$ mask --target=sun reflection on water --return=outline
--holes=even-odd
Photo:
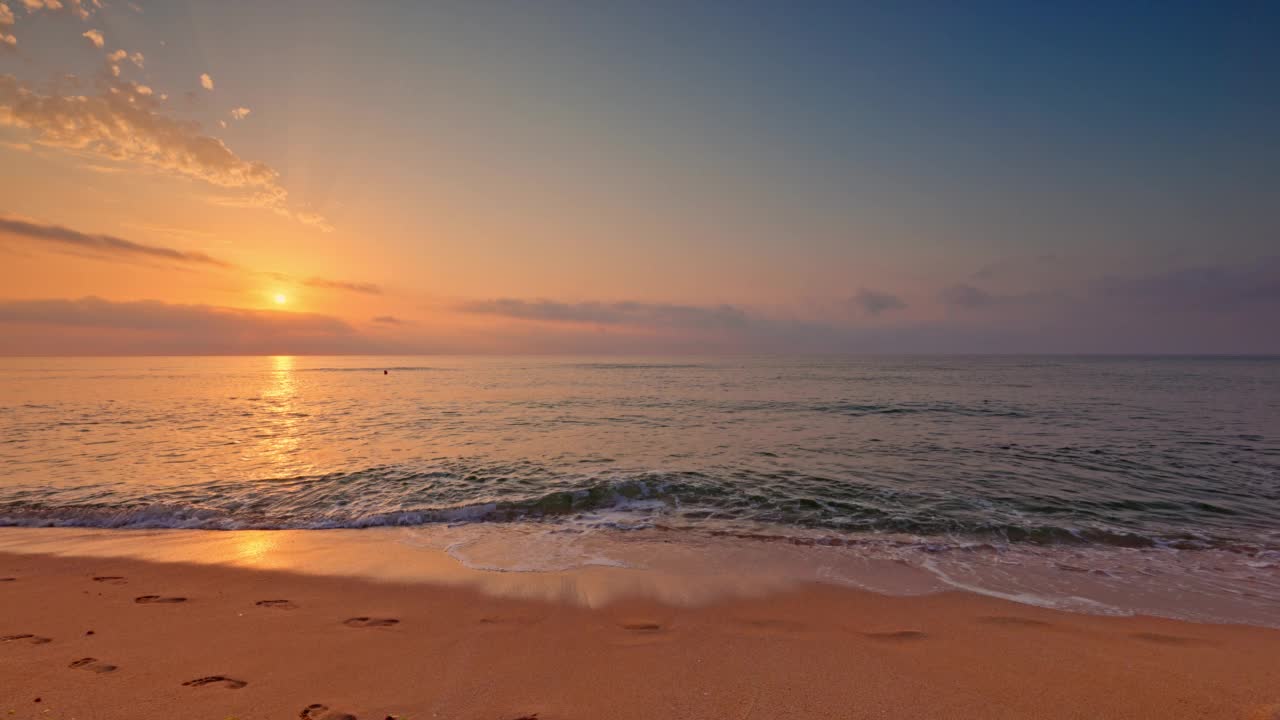
[[[295,358],[291,356],[273,356],[267,383],[261,394],[267,414],[263,419],[264,427],[258,435],[262,441],[259,450],[260,459],[276,471],[277,476],[295,474],[299,471],[297,455],[302,447],[298,426],[300,415],[296,404],[297,384],[295,374]]]

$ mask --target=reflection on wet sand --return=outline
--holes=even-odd
[[[420,529],[381,529],[316,531],[114,531],[49,528],[40,529],[0,528],[0,552],[45,554],[88,557],[124,557],[156,562],[214,564],[319,575],[369,578],[382,581],[466,586],[494,596],[562,602],[594,608],[627,598],[644,598],[674,605],[697,605],[728,597],[759,596],[820,579],[820,567],[812,561],[797,566],[787,548],[755,548],[746,564],[737,565],[743,558],[726,555],[723,548],[708,548],[707,557],[696,557],[681,546],[645,543],[626,548],[615,547],[612,553],[626,559],[611,567],[598,564],[536,572],[517,569],[475,569],[464,564],[449,552],[458,544],[444,529],[427,538]],[[940,589],[922,573],[902,585],[923,592]],[[902,567],[883,562],[882,571],[902,575]],[[509,547],[521,540],[514,532],[499,542]],[[499,544],[493,537],[483,539],[491,548]]]

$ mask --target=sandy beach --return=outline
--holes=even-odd
[[[620,599],[599,607],[491,596],[466,587],[384,582],[209,565],[0,553],[0,713],[18,719],[105,720],[116,718],[447,718],[494,719],[655,718],[1232,718],[1270,720],[1280,716],[1280,631],[1239,625],[1210,625],[1143,617],[1099,617],[1047,610],[964,593],[897,598],[815,584],[759,596],[680,606],[642,598]]]

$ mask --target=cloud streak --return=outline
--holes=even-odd
[[[599,302],[568,303],[542,299],[528,301],[519,299],[501,298],[500,299],[467,301],[457,304],[454,309],[466,313],[498,316],[527,321],[647,327],[672,327],[706,329],[729,329],[742,328],[750,322],[746,312],[734,306],[724,305],[708,307],[658,303],[622,302],[605,303]]]
[[[117,302],[95,297],[0,301],[0,325],[11,342],[5,343],[5,353],[36,354],[49,352],[64,354],[260,354],[339,353],[395,351],[393,347],[368,341],[341,319],[321,314],[250,310],[202,305],[171,304],[153,300]]]
[[[0,233],[19,237],[25,240],[49,245],[59,249],[89,252],[104,259],[129,261],[148,260],[158,260],[220,268],[232,268],[232,264],[199,252],[184,251],[166,247],[144,244],[105,234],[88,234],[57,225],[41,224],[15,218],[0,216]]]
[[[41,245],[56,250],[90,255],[96,259],[118,262],[137,262],[166,261],[190,266],[221,270],[237,270],[242,268],[230,262],[203,253],[141,243],[111,235],[85,233],[58,225],[35,222],[25,219],[0,215],[0,238],[9,237]],[[380,296],[384,291],[378,284],[313,277],[300,281],[288,275],[268,272],[260,274],[282,282],[299,282],[307,287]]]
[[[379,285],[371,283],[354,282],[334,280],[317,277],[312,277],[302,281],[303,285],[310,287],[373,295],[381,295],[384,291]]]

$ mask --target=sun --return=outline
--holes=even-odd
[[[287,296],[281,293],[279,293],[274,295],[273,300],[278,305],[285,305],[288,299]]]

